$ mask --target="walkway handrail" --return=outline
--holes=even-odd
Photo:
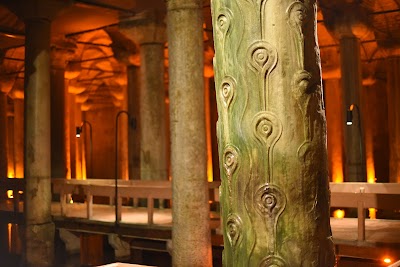
[[[400,184],[394,183],[375,183],[349,182],[343,183],[330,183],[331,197],[331,207],[357,208],[358,214],[358,241],[365,241],[365,209],[370,208],[389,210],[396,210],[400,209]]]

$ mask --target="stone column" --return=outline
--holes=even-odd
[[[251,4],[233,0],[212,0],[212,10],[215,50],[214,69],[219,120],[217,126],[221,175],[220,199],[224,244],[223,266],[308,266],[331,267],[336,264],[330,226],[325,113],[322,107],[321,73],[319,52],[316,40],[316,1],[252,1]]]
[[[327,29],[331,31],[339,41],[340,47],[341,72],[342,90],[343,93],[344,113],[354,104],[353,115],[353,125],[347,126],[343,122],[344,132],[345,156],[346,160],[345,171],[345,181],[357,182],[366,182],[365,148],[362,105],[360,96],[362,87],[362,79],[360,49],[360,39],[365,38],[374,39],[370,36],[372,34],[368,26],[368,11],[357,3],[350,3],[342,4],[338,2],[326,2],[328,8],[322,10],[324,13],[324,19]]]
[[[400,103],[400,58],[399,53],[389,56],[386,61],[387,83],[388,108],[389,142],[390,153],[389,154],[390,159],[389,162],[389,181],[393,183],[400,183],[400,113],[399,109]]]
[[[27,18],[25,22],[26,41],[25,56],[25,163],[24,177],[26,178],[25,200],[24,204],[25,216],[25,260],[27,266],[43,267],[52,266],[54,258],[54,236],[55,228],[51,216],[51,185],[50,176],[51,174],[50,119],[50,21],[45,18]]]
[[[25,188],[24,213],[23,258],[24,266],[31,267],[48,267],[53,266],[54,256],[54,237],[55,229],[51,215],[51,185],[50,174],[51,170],[50,131],[50,32],[51,20],[66,4],[60,1],[37,0],[29,1],[16,0],[6,2],[7,6],[25,22],[25,68],[24,103],[25,123],[24,132],[25,139],[24,150],[24,166]]]
[[[140,108],[139,115],[140,131],[140,176],[142,180],[166,180],[168,176],[167,156],[166,151],[167,141],[166,137],[165,110],[164,73],[164,54],[165,32],[165,25],[160,22],[160,18],[146,14],[145,18],[134,18],[120,23],[121,32],[140,45],[140,59],[141,63],[140,70],[140,98],[139,102]]]
[[[6,178],[8,175],[8,157],[7,153],[9,148],[8,143],[8,131],[7,108],[8,110],[7,95],[13,86],[15,80],[8,77],[0,77],[0,129],[4,129],[0,131],[0,179]],[[0,65],[2,62],[2,55],[0,55]]]
[[[202,32],[203,14],[202,1],[196,0],[167,0],[169,71],[170,126],[171,132],[171,167],[173,190],[173,201],[172,258],[173,266],[212,266],[211,240],[210,236],[207,176],[206,142],[204,108],[203,47],[203,36]]]
[[[65,76],[65,70],[68,58],[72,56],[74,52],[75,46],[72,42],[60,38],[55,40],[54,40],[51,46],[51,116],[51,178],[65,178],[70,177],[70,166],[66,163],[70,161],[68,158],[69,156],[67,146],[70,145],[66,142],[69,136],[67,121],[68,123],[67,114],[67,90]]]
[[[7,101],[7,96],[4,92],[0,91],[0,145],[0,179],[5,179],[8,175],[8,163],[7,159],[8,143],[8,135],[7,106],[8,108]]]
[[[342,105],[343,107],[342,93],[340,79],[329,79],[325,80],[324,86],[325,100],[327,127],[327,134],[329,138],[327,140],[329,168],[331,181],[338,183],[344,181],[343,167],[343,126],[345,118],[343,114]]]
[[[128,131],[129,161],[129,168],[130,178],[135,180],[140,178],[140,156],[141,140],[140,136],[141,132],[141,123],[138,121],[140,117],[140,67],[135,65],[127,66],[128,106],[128,111],[131,116],[135,118],[138,122],[134,131]]]
[[[24,84],[23,80],[17,80],[10,94],[13,99],[14,105],[14,136],[13,134],[14,139],[13,146],[14,151],[14,155],[15,177],[18,178],[24,178]]]

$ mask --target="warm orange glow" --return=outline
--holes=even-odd
[[[13,190],[8,190],[7,192],[7,196],[9,199],[13,199],[14,198],[13,194]]]
[[[335,218],[339,219],[343,219],[345,215],[345,211],[340,209],[338,209],[334,211],[333,216]]]
[[[9,170],[7,176],[9,178],[15,178],[15,175],[13,171]]]
[[[8,232],[8,252],[11,253],[12,251],[12,225],[13,224],[9,223],[7,224]]]
[[[206,78],[204,79],[205,91],[204,89],[205,95],[205,115],[206,135],[207,155],[207,178],[208,182],[212,182],[213,180],[213,176],[212,155],[212,151],[211,130],[211,125],[210,104],[210,93],[209,80],[210,79]]]
[[[366,160],[367,180],[368,183],[375,183],[376,181],[375,174],[375,170],[373,154],[373,145],[372,134],[370,130],[366,130],[365,135],[365,140]],[[373,208],[369,208],[369,218],[372,219],[376,219],[376,210]]]
[[[72,198],[72,196],[69,202],[71,204],[75,203],[74,202]]]
[[[384,264],[385,263],[389,264],[393,261],[389,258],[384,258],[383,262],[384,260]]]

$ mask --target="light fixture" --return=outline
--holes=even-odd
[[[353,113],[354,105],[352,104],[347,111],[346,116],[346,124],[349,126],[353,124]]]
[[[385,257],[383,261],[385,262],[383,263],[390,264],[392,262],[391,259],[386,257],[386,259]]]
[[[90,165],[89,172],[90,170],[90,175],[93,175],[92,171],[93,165],[93,161],[92,157],[93,153],[92,142],[93,144],[92,133],[92,127],[91,123],[85,120],[81,122],[81,125],[76,127],[76,138],[80,138],[83,131],[83,127],[86,123],[89,127],[89,147]],[[81,171],[83,172],[82,169]]]
[[[77,127],[76,128],[76,138],[80,138],[81,137],[82,127],[83,126],[79,126]]]

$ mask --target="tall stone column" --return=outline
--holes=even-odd
[[[9,95],[13,99],[14,109],[14,119],[13,128],[14,126],[13,137],[14,140],[13,145],[14,155],[15,177],[18,178],[24,178],[24,84],[23,80],[17,80],[14,85],[12,90]]]
[[[206,144],[204,106],[203,49],[203,37],[202,26],[203,22],[202,5],[203,1],[195,0],[169,0],[167,2],[168,34],[170,119],[171,139],[171,167],[173,190],[173,219],[172,240],[173,244],[172,256],[173,266],[212,266],[211,240],[209,224],[209,211],[208,200]]]
[[[0,91],[0,145],[0,179],[6,178],[8,174],[8,163],[7,159],[8,143],[8,133],[7,106],[8,108],[7,101],[7,96],[4,92]]]
[[[7,110],[8,106],[7,99],[7,95],[10,91],[14,83],[14,79],[10,79],[9,77],[0,77],[0,129],[4,129],[0,131],[0,179],[6,178],[8,175],[8,152],[9,148],[8,143],[8,127]],[[0,66],[2,62],[2,55],[0,55]]]
[[[26,179],[25,200],[24,204],[25,216],[25,259],[27,266],[52,266],[54,258],[54,236],[55,228],[51,216],[51,186],[50,175],[51,173],[50,126],[50,22],[47,18],[26,18],[25,23],[26,40],[25,57],[25,162],[24,176]]]
[[[66,85],[65,73],[68,57],[72,56],[75,48],[74,44],[66,40],[60,39],[56,39],[51,46],[51,125],[51,178],[65,178],[70,177],[70,166],[66,163],[70,161],[68,158],[69,156],[67,147],[68,145],[67,140],[69,136],[67,121],[68,121],[67,117],[68,89]]]
[[[25,68],[24,103],[25,123],[24,132],[25,139],[24,150],[24,175],[25,179],[24,204],[24,240],[23,257],[24,265],[28,267],[49,267],[53,265],[54,255],[54,237],[55,229],[51,214],[51,185],[50,174],[51,170],[50,131],[50,27],[52,18],[66,5],[64,2],[43,0],[24,1],[17,0],[15,1],[6,1],[6,5],[25,22]]]
[[[253,1],[245,5],[244,1],[212,0],[212,10],[215,48],[214,70],[219,118],[217,126],[221,175],[220,200],[224,241],[223,266],[335,266],[335,258],[330,226],[325,113],[322,107],[321,76],[319,51],[316,39],[316,1]]]
[[[399,78],[400,70],[400,53],[397,53],[388,57],[386,61],[387,65],[386,69],[387,75],[388,114],[389,136],[389,146],[390,150],[389,155],[389,181],[393,183],[400,183],[400,113],[399,109],[400,103],[400,76]]]
[[[128,110],[129,114],[138,120],[140,117],[140,66],[133,65],[129,65],[127,68],[128,104]],[[141,140],[140,136],[141,132],[141,123],[139,122],[136,126],[136,130],[128,132],[129,160],[129,168],[130,178],[135,180],[140,178],[140,156]]]
[[[324,89],[326,104],[325,102],[326,111],[327,129],[328,141],[327,139],[329,169],[330,173],[331,181],[338,183],[344,181],[343,165],[343,126],[345,118],[344,118],[342,106],[343,106],[342,99],[342,92],[341,88],[340,79],[336,77],[336,79],[326,79],[324,85]]]
[[[349,126],[343,123],[344,131],[345,157],[346,161],[345,168],[345,181],[358,182],[366,182],[366,177],[365,148],[362,105],[360,96],[362,87],[362,79],[360,51],[360,40],[363,38],[374,38],[368,36],[372,34],[369,29],[368,25],[367,10],[356,3],[327,2],[323,5],[328,4],[327,9],[323,9],[325,25],[335,36],[339,40],[340,48],[341,74],[343,102],[344,106],[343,109],[345,113],[353,104],[353,124]]]
[[[165,102],[164,79],[164,54],[165,32],[165,25],[161,23],[159,18],[148,15],[144,18],[133,19],[120,23],[121,32],[140,45],[140,60],[141,64],[140,69],[139,115],[140,133],[140,176],[142,180],[165,180],[168,178],[167,153],[166,147],[167,145],[165,117]]]

